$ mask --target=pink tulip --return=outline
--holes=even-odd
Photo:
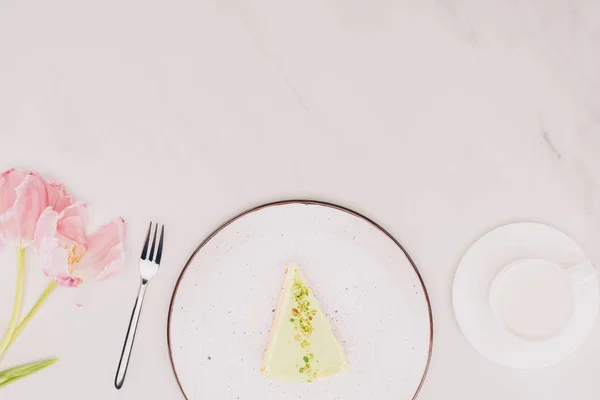
[[[0,175],[0,249],[6,242],[17,242],[22,248],[32,243],[38,219],[47,207],[60,212],[73,203],[72,199],[62,185],[50,182],[46,180],[36,172],[27,172],[16,169],[11,169]]]
[[[25,273],[25,248],[33,242],[39,218],[45,210],[52,210],[59,213],[72,204],[71,198],[62,186],[48,181],[35,172],[27,172],[15,169],[10,169],[0,175],[0,249],[8,242],[18,244],[17,273],[15,296],[12,313],[5,333],[0,342],[0,357],[15,337],[15,332],[18,328],[18,324],[22,302]]]
[[[62,286],[75,287],[83,283],[105,279],[117,273],[124,264],[125,256],[124,248],[125,224],[123,218],[117,218],[92,233],[86,232],[86,204],[78,202],[58,212],[50,207],[44,211],[39,219],[35,233],[34,241],[42,260],[44,273]]]
[[[124,248],[125,224],[122,218],[117,218],[89,234],[86,229],[86,204],[79,202],[75,204],[62,185],[47,181],[37,173],[11,169],[0,175],[0,251],[7,242],[18,244],[17,273],[15,296],[12,313],[4,336],[0,338],[0,358],[30,322],[50,295],[58,285],[70,287],[75,287],[82,283],[108,278],[117,272],[124,264]],[[42,260],[42,268],[45,274],[52,278],[26,316],[22,320],[20,315],[23,297],[25,273],[25,247],[33,242]],[[0,372],[0,387],[26,376],[50,365],[57,360],[54,359],[18,367]],[[1,380],[2,375],[13,378]]]

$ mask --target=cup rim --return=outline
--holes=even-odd
[[[574,303],[569,313],[569,317],[565,322],[561,328],[549,335],[537,338],[526,337],[515,332],[514,328],[509,327],[500,315],[498,308],[499,294],[502,287],[502,283],[508,274],[523,265],[534,263],[544,264],[551,268],[559,274],[570,289],[570,293],[573,294],[574,301],[574,283],[570,278],[568,270],[555,261],[550,260],[543,258],[536,258],[527,257],[514,260],[503,266],[500,270],[494,277],[491,282],[488,296],[489,306],[497,322],[508,332],[518,338],[531,341],[541,341],[550,339],[559,335],[564,331],[569,324],[573,314]]]

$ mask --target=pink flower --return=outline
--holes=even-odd
[[[11,169],[0,175],[0,249],[7,242],[17,242],[22,247],[29,245],[33,241],[35,229],[39,218],[45,209],[49,208],[60,212],[73,203],[71,198],[62,185],[50,182],[35,172],[27,172],[16,169]]]
[[[125,230],[125,221],[119,217],[104,225],[94,232],[90,233],[86,232],[86,213],[87,205],[79,201],[59,212],[51,208],[46,209],[40,217],[35,233],[35,243],[42,260],[44,273],[62,286],[75,287],[80,284],[105,279],[117,273],[123,265],[125,260],[124,244]]]

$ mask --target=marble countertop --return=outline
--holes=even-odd
[[[122,215],[128,223],[129,265],[116,279],[72,291],[58,290],[3,360],[5,365],[56,355],[62,360],[54,367],[0,391],[0,400],[61,399],[182,399],[169,363],[166,338],[166,319],[172,290],[185,261],[199,242],[225,219],[259,203],[286,198],[312,198],[344,204],[379,222],[403,243],[419,267],[431,296],[435,325],[434,356],[419,400],[450,398],[500,400],[508,399],[595,400],[600,396],[600,322],[581,348],[560,364],[537,371],[510,370],[487,361],[470,346],[455,323],[451,303],[451,282],[461,255],[480,234],[505,222],[527,220],[543,222],[562,229],[578,241],[598,266],[600,259],[600,3],[595,0],[558,0],[515,3],[500,0],[366,1],[181,0],[177,1],[106,0],[102,2],[11,0],[0,3],[0,170],[15,166],[36,169],[65,183],[78,197],[86,199],[104,215]],[[170,232],[160,275],[150,286],[125,387],[116,392],[113,379],[137,286],[135,259],[149,219],[161,219]],[[26,305],[31,305],[45,280],[34,264],[28,268]],[[12,297],[14,269],[3,265],[0,299],[6,306]],[[0,321],[8,320],[9,306],[0,307]]]

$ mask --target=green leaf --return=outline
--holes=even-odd
[[[47,360],[39,361],[11,368],[0,372],[0,388],[5,386],[27,376],[46,368],[55,363],[58,360],[56,359]]]

